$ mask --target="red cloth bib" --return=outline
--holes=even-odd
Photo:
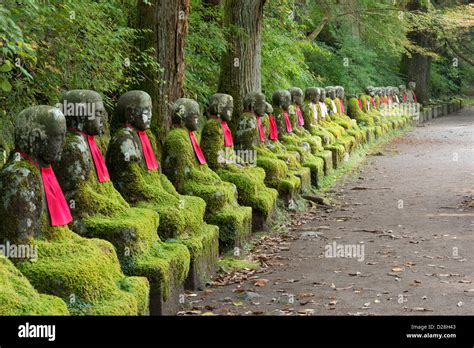
[[[104,182],[110,181],[110,178],[108,170],[106,166],[105,161],[100,151],[100,150],[95,141],[94,136],[88,135],[87,138],[91,155],[93,160],[99,182],[103,183]]]
[[[358,99],[358,104],[361,110],[362,110],[363,106],[362,108],[362,103],[360,99]]]
[[[227,147],[232,147],[233,145],[233,139],[231,131],[228,126],[226,122],[221,120],[221,125],[224,135],[224,146]]]
[[[95,169],[98,180],[102,183],[105,182],[110,181],[110,178],[108,170],[106,166],[105,161],[95,141],[94,136],[88,135],[78,129],[74,128],[69,128],[70,131],[76,132],[82,135],[87,140],[92,159],[93,159]]]
[[[414,102],[417,103],[417,98],[414,90],[413,93]]]
[[[404,102],[408,101],[407,100],[407,95],[404,95],[403,98]]]
[[[373,107],[376,107],[375,99],[373,96],[371,99],[371,103]]]
[[[264,129],[262,123],[261,118],[260,116],[256,116],[256,119],[259,132],[259,138],[261,142],[265,142],[265,136]]]
[[[202,165],[206,163],[206,160],[198,142],[193,132],[194,131],[189,131],[189,136],[196,156],[200,164]]]
[[[63,193],[52,168],[50,165],[42,168],[26,154],[18,152],[21,156],[29,161],[40,169],[41,177],[47,204],[48,211],[50,218],[51,226],[61,226],[69,224],[73,219],[70,210]]]
[[[286,129],[287,133],[291,133],[293,129],[292,128],[291,122],[289,118],[288,112],[285,111],[283,112],[286,126]]]
[[[341,113],[344,114],[345,114],[345,111],[343,102],[341,98],[338,98],[339,100]]]
[[[57,180],[53,170],[51,166],[40,168],[49,213],[51,222],[51,226],[61,226],[66,225],[73,220],[70,210],[63,193],[61,188]]]
[[[298,118],[298,122],[299,126],[303,126],[304,124],[304,120],[300,106],[297,105],[296,107],[296,111]]]
[[[276,121],[274,116],[272,115],[269,116],[270,132],[269,136],[270,140],[274,141],[278,140],[278,131]]]
[[[148,137],[146,133],[146,131],[140,131],[136,130],[139,136],[141,142],[143,155],[145,159],[147,167],[150,170],[157,170],[158,168],[158,164],[152,148]]]

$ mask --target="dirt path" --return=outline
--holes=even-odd
[[[449,315],[474,315],[474,208],[467,207],[466,200],[474,194],[474,108],[466,108],[454,115],[438,118],[406,135],[392,140],[381,148],[381,154],[369,157],[359,176],[349,175],[331,190],[337,208],[315,211],[310,222],[291,232],[287,242],[280,245],[276,260],[271,267],[247,276],[247,280],[224,286],[213,286],[188,298],[196,313],[280,315],[308,314],[321,315],[410,315],[428,314]],[[348,257],[329,257],[329,245],[337,252],[339,246],[345,247]]]

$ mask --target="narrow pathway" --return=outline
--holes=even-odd
[[[364,164],[359,175],[348,175],[331,190],[337,208],[313,210],[311,221],[299,227],[286,236],[286,242],[279,241],[271,247],[278,252],[271,265],[260,272],[250,272],[240,281],[224,286],[211,286],[206,290],[188,297],[194,314],[301,315],[413,315],[425,314],[446,315],[474,315],[474,208],[468,207],[467,202],[474,194],[474,108],[466,108],[455,114],[439,118],[387,143]]]

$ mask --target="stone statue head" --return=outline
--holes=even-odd
[[[336,91],[336,96],[339,98],[344,99],[345,93],[345,91],[343,87],[341,86],[337,86],[335,87]]]
[[[366,92],[369,96],[374,97],[375,95],[375,87],[371,86],[367,86],[366,88]]]
[[[325,89],[326,92],[328,97],[331,99],[335,99],[336,97],[336,90],[334,86],[327,86]]]
[[[414,81],[410,81],[408,84],[408,89],[413,90],[415,90],[416,86],[416,83]]]
[[[287,90],[289,91],[291,95],[292,103],[297,104],[295,105],[301,106],[303,102],[303,92],[301,88],[297,87],[292,87]]]
[[[58,107],[62,108],[63,113],[66,118],[67,126],[71,128],[75,128],[88,134],[93,136],[102,134],[104,123],[104,121],[107,122],[107,115],[101,96],[97,92],[90,90],[72,90],[64,93],[61,98]]]
[[[396,96],[400,95],[400,91],[398,87],[393,87],[394,95],[398,95]]]
[[[265,112],[267,115],[271,115],[273,112],[273,108],[271,104],[267,102],[265,102],[266,107]]]
[[[250,112],[254,113],[259,116],[263,116],[265,115],[266,105],[266,99],[264,94],[259,92],[249,92],[244,98],[243,103],[244,111]]]
[[[320,102],[325,102],[326,96],[326,92],[325,88],[320,88]]]
[[[215,115],[221,119],[226,122],[230,122],[232,118],[233,110],[234,106],[233,101],[233,96],[226,94],[218,93],[209,97],[209,102],[208,111],[210,116]]]
[[[62,154],[66,131],[66,119],[60,109],[55,107],[41,105],[27,108],[20,112],[16,118],[14,134],[16,148],[36,160],[49,164],[60,160]]]
[[[398,86],[398,87],[400,91],[400,94],[404,94],[406,91],[406,85],[402,85],[404,84]]]
[[[319,92],[318,88],[314,87],[308,87],[305,91],[305,100],[306,100],[312,103],[317,103],[319,100]]]
[[[194,100],[186,98],[180,98],[173,103],[172,118],[173,124],[178,125],[184,125],[188,130],[193,131],[197,130],[199,126],[199,117],[200,113],[199,104]]]
[[[273,93],[272,97],[272,101],[273,105],[286,111],[287,111],[289,107],[291,104],[291,95],[289,91],[285,90],[278,90]]]
[[[152,116],[152,100],[149,94],[143,91],[138,90],[135,90],[124,93],[118,100],[116,110],[116,116],[122,125],[127,124],[141,131],[144,131],[150,128]]]

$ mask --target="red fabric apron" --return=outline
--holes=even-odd
[[[189,131],[189,135],[191,143],[192,143],[193,149],[198,160],[201,166],[202,165],[206,163],[206,160],[198,142],[195,136],[193,131]]]
[[[270,132],[269,136],[270,140],[274,141],[278,140],[278,131],[276,121],[274,116],[272,115],[269,116]]]
[[[70,131],[76,132],[82,135],[87,140],[92,159],[93,159],[95,169],[97,177],[99,182],[103,183],[104,182],[110,181],[110,176],[103,157],[98,146],[97,145],[94,136],[88,135],[78,129],[73,128],[69,128]]]
[[[341,113],[344,114],[345,114],[345,111],[343,102],[341,98],[338,98],[339,100]]]
[[[298,124],[299,126],[303,126],[304,124],[304,120],[300,106],[297,105],[296,107],[296,111],[298,119]]]
[[[142,150],[148,170],[157,170],[158,168],[158,164],[150,142],[148,137],[146,133],[146,131],[139,131],[137,130],[141,143],[142,147]]]
[[[361,110],[363,109],[361,100],[359,98],[358,100],[358,104]]]
[[[51,165],[39,168],[40,170],[43,186],[50,218],[51,226],[61,226],[69,224],[73,219],[70,210],[60,186],[57,180]],[[29,161],[36,166],[40,166],[26,154],[19,152],[21,156]]]
[[[413,93],[414,102],[417,103],[417,98],[414,90]]]
[[[217,117],[217,115],[211,115],[211,117],[220,123],[223,131],[224,137],[224,146],[227,147],[232,147],[233,145],[233,139],[231,131],[226,122]]]
[[[259,136],[260,142],[265,142],[265,136],[264,129],[262,123],[261,118],[260,116],[256,116],[256,120],[259,132]]]
[[[288,112],[285,111],[283,112],[286,126],[286,129],[287,133],[292,133],[292,127],[291,122],[289,118]]]

